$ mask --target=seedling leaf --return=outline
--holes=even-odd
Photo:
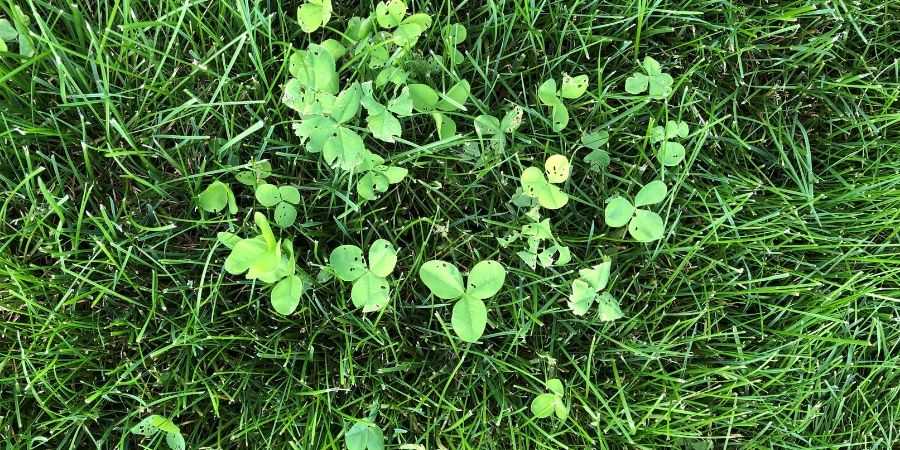
[[[387,280],[383,277],[377,275],[370,271],[365,273],[354,282],[351,291],[351,299],[355,307],[362,308],[364,312],[369,312],[381,309],[389,301],[389,286]]]
[[[545,418],[551,416],[554,411],[554,404],[556,401],[556,395],[551,393],[544,393],[537,396],[531,403],[531,411],[534,416],[538,418]]]
[[[571,77],[568,75],[564,75],[562,81],[560,91],[560,96],[569,99],[575,99],[581,96],[585,93],[588,86],[588,75],[580,75],[575,77]]]
[[[330,18],[332,10],[331,0],[308,0],[308,2],[298,8],[298,17],[302,30],[307,33],[311,33],[327,24]]]
[[[278,187],[272,184],[264,183],[257,186],[255,192],[255,196],[258,202],[265,207],[271,207],[276,205],[281,202],[282,199]]]
[[[545,171],[548,181],[556,184],[564,182],[569,178],[570,168],[570,164],[568,160],[564,155],[558,154],[554,154],[545,161]]]

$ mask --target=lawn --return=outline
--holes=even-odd
[[[398,2],[235,0],[0,0],[0,444],[6,449],[213,448],[338,449],[399,450],[677,448],[897,449],[900,434],[900,0],[783,1],[409,0],[405,11]]]

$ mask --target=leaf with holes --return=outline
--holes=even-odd
[[[355,307],[363,308],[363,312],[368,312],[377,311],[387,304],[389,297],[389,286],[387,280],[383,277],[379,276],[369,271],[365,273],[354,282],[351,291],[351,299]]]
[[[447,300],[451,300],[461,297],[465,291],[462,275],[454,265],[444,261],[438,260],[432,260],[423,264],[419,271],[419,276],[422,281],[436,297]]]
[[[545,161],[545,173],[548,181],[551,183],[557,184],[565,182],[569,178],[570,170],[570,164],[568,159],[564,155],[558,154],[554,154]]]
[[[397,261],[397,251],[393,244],[384,239],[378,239],[370,246],[368,255],[369,263],[369,270],[376,275],[380,277],[387,277],[395,268]]]
[[[502,287],[504,283],[506,275],[506,270],[499,262],[491,260],[486,260],[478,263],[472,268],[467,279],[467,283],[466,294],[474,298],[483,300],[492,297],[497,294]]]
[[[535,167],[529,167],[523,173],[521,177],[522,192],[531,197],[536,198],[541,206],[548,209],[559,209],[566,205],[568,201],[568,195],[558,187],[548,182],[541,170]]]
[[[311,33],[326,25],[330,18],[332,10],[331,0],[308,0],[305,4],[299,7],[298,12],[298,18],[302,30],[307,33]]]
[[[398,26],[406,13],[407,9],[406,3],[402,0],[388,0],[387,3],[380,1],[376,6],[375,17],[378,24],[383,28],[390,29]]]
[[[582,96],[586,92],[588,85],[588,75],[581,75],[574,77],[568,75],[564,75],[562,81],[559,93],[561,97],[569,99],[576,99]]]
[[[367,268],[363,256],[363,251],[358,247],[354,245],[343,245],[334,249],[331,253],[329,259],[329,265],[339,279],[349,282],[357,279],[367,272]]]
[[[657,213],[641,209],[636,209],[634,217],[631,220],[628,227],[629,234],[637,241],[646,243],[658,240],[662,238],[665,230],[665,226],[663,220]]]

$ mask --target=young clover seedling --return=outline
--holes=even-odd
[[[538,96],[540,101],[545,105],[551,107],[551,111],[552,127],[553,131],[558,132],[565,128],[569,121],[569,113],[561,98],[576,99],[580,97],[585,93],[588,86],[588,79],[587,75],[581,75],[574,77],[564,74],[560,88],[558,91],[555,79],[549,79],[542,83],[538,89]]]
[[[174,422],[167,418],[159,415],[152,415],[147,417],[130,429],[131,433],[146,437],[150,437],[155,435],[160,432],[165,433],[165,440],[170,449],[175,450],[185,450],[186,444],[178,426]]]
[[[660,143],[660,145],[657,156],[659,160],[663,165],[668,167],[677,165],[684,160],[686,153],[685,147],[680,143],[673,141],[673,139],[685,139],[689,134],[689,127],[685,121],[672,121],[666,123],[666,127],[660,126],[655,126],[651,132],[651,143]]]
[[[363,250],[354,245],[343,245],[336,248],[330,253],[329,264],[337,277],[343,281],[352,282],[351,299],[354,305],[366,312],[371,312],[379,310],[387,304],[390,296],[389,285],[386,278],[394,270],[397,260],[397,251],[389,241],[382,239],[378,239],[370,246],[368,254],[368,267],[363,257]]]
[[[515,105],[507,112],[502,119],[489,115],[479,115],[474,120],[474,125],[477,135],[482,139],[488,138],[491,143],[501,150],[506,147],[506,135],[512,134],[519,128],[522,123],[524,115],[524,110],[521,106]]]
[[[559,209],[566,205],[569,199],[568,195],[555,185],[564,182],[569,178],[570,166],[568,159],[562,155],[556,154],[546,159],[544,172],[535,167],[529,167],[521,174],[521,184],[524,195],[536,198],[541,207],[549,209]]]
[[[206,188],[198,197],[198,206],[205,211],[215,213],[223,210],[227,206],[230,214],[236,214],[238,210],[235,197],[229,185],[217,180],[210,184]]]
[[[608,226],[616,228],[628,225],[628,231],[633,238],[641,242],[650,242],[661,239],[666,229],[662,219],[657,213],[639,208],[640,207],[659,203],[665,198],[667,191],[666,185],[660,179],[649,183],[641,188],[634,200],[634,205],[623,197],[618,196],[611,199],[605,209],[605,219]]]
[[[378,426],[371,422],[366,420],[360,420],[353,425],[345,434],[345,444],[348,450],[384,450],[384,439],[382,430]]]
[[[272,174],[272,170],[271,163],[266,160],[261,161],[252,162],[249,169],[240,171],[235,174],[235,179],[243,185],[254,187],[261,183]]]
[[[256,212],[253,218],[260,231],[260,235],[250,238],[243,239],[231,233],[222,232],[218,233],[218,240],[232,251],[224,262],[224,270],[233,275],[238,275],[246,272],[246,278],[252,280],[258,279],[267,284],[277,283],[271,291],[271,304],[278,314],[287,315],[293,313],[305,288],[303,281],[296,273],[293,247],[290,240],[277,241],[267,220],[263,214]]]
[[[533,270],[539,264],[543,267],[560,266],[568,264],[571,260],[571,252],[569,248],[561,244],[553,234],[549,218],[544,220],[522,226],[521,231],[512,234],[504,238],[497,238],[502,247],[506,247],[523,236],[526,240],[528,247],[515,254]],[[541,250],[540,247],[543,241],[548,241],[552,243]]]
[[[649,97],[655,99],[666,99],[672,93],[673,78],[668,74],[662,72],[661,65],[651,57],[647,56],[644,60],[642,66],[645,73],[636,72],[626,79],[625,86],[626,92],[634,95],[638,95],[647,92]]]
[[[607,258],[604,262],[587,269],[580,269],[578,278],[572,281],[571,291],[568,301],[568,306],[572,313],[578,316],[584,315],[596,300],[598,307],[600,321],[611,321],[621,318],[623,314],[616,300],[607,292],[600,294],[607,286],[610,275],[611,261]]]
[[[533,415],[537,418],[545,418],[555,413],[558,419],[565,420],[568,416],[569,411],[563,400],[564,392],[564,388],[562,382],[558,379],[554,378],[547,381],[546,386],[549,392],[541,394],[534,398],[531,404],[531,410]]]
[[[465,80],[460,80],[444,93],[439,93],[428,85],[422,84],[409,84],[410,93],[414,110],[424,113],[430,113],[435,123],[440,139],[446,139],[456,134],[456,124],[446,113],[460,110],[465,111],[465,104],[470,94],[470,84]]]
[[[297,211],[294,205],[299,204],[301,197],[298,189],[293,186],[277,186],[267,183],[263,183],[256,186],[255,193],[255,197],[260,204],[268,208],[275,207],[274,215],[275,223],[281,228],[286,228],[293,225],[297,216]]]
[[[581,139],[581,145],[592,150],[589,154],[584,157],[584,161],[590,165],[590,170],[597,172],[603,171],[609,166],[610,160],[610,156],[608,152],[602,148],[607,145],[609,138],[609,132],[601,130],[595,130],[583,135]]]
[[[465,27],[457,22],[452,24],[448,24],[442,29],[441,33],[444,45],[444,49],[448,56],[447,57],[451,65],[456,65],[463,61],[464,56],[456,47],[466,40],[467,35],[467,31]]]
[[[436,297],[446,300],[453,300],[458,299],[453,308],[451,322],[452,327],[457,335],[464,341],[472,343],[477,341],[483,334],[487,321],[487,309],[483,301],[497,294],[504,284],[506,272],[503,266],[498,262],[491,260],[482,261],[476,264],[470,272],[465,287],[460,271],[453,264],[439,260],[432,260],[423,264],[419,271],[419,277]]]
[[[307,0],[307,2],[298,8],[298,18],[302,30],[307,33],[312,33],[321,27],[324,27],[328,22],[331,16],[332,10],[332,5],[331,0]]]
[[[362,199],[367,200],[375,200],[383,193],[387,191],[389,185],[399,183],[408,175],[408,170],[401,167],[384,165],[384,160],[380,156],[370,153],[362,164],[356,169],[361,173],[365,173],[356,184],[357,192]]]

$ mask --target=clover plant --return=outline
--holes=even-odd
[[[552,78],[545,81],[538,87],[538,96],[541,103],[551,108],[552,130],[558,132],[565,128],[569,121],[569,113],[562,99],[576,99],[582,96],[586,92],[588,85],[588,79],[587,75],[581,75],[574,77],[564,74],[559,90],[557,90],[557,85],[556,80]]]
[[[661,66],[656,60],[648,56],[644,59],[642,66],[644,72],[636,72],[626,79],[625,86],[626,92],[635,95],[646,93],[650,99],[667,99],[672,93],[673,78],[667,73],[662,72]]]
[[[665,127],[661,126],[655,126],[651,132],[651,143],[656,144],[660,144],[657,156],[660,162],[665,166],[675,166],[679,164],[684,160],[686,153],[685,147],[680,143],[675,141],[675,139],[685,139],[689,134],[689,127],[685,121],[671,121],[666,123]]]
[[[419,271],[419,277],[436,297],[446,300],[453,300],[458,299],[453,308],[451,322],[452,327],[456,334],[464,341],[472,343],[477,341],[483,334],[487,321],[487,309],[483,301],[497,294],[503,286],[506,275],[505,269],[499,262],[491,260],[485,260],[478,263],[471,269],[465,286],[463,282],[463,278],[458,268],[452,264],[441,260],[432,260],[423,264]]]
[[[492,145],[501,150],[505,149],[506,145],[506,136],[512,134],[519,128],[522,123],[524,115],[524,110],[521,106],[513,105],[513,107],[506,113],[502,119],[489,115],[479,115],[474,120],[474,127],[477,135],[482,139],[488,139]]]
[[[345,443],[347,450],[384,450],[384,439],[382,430],[375,424],[371,421],[367,420],[358,420],[345,434]]]
[[[466,40],[467,34],[467,30],[462,24],[456,23],[448,24],[441,30],[441,34],[445,53],[451,66],[456,65],[463,61],[464,56],[456,47]]]
[[[278,314],[288,315],[294,312],[305,289],[305,285],[302,279],[296,272],[293,245],[289,239],[277,240],[264,214],[255,212],[254,219],[261,235],[243,239],[231,233],[223,232],[218,233],[218,240],[232,251],[224,262],[224,270],[233,275],[245,274],[246,279],[259,280],[268,284],[274,284],[271,294],[271,304]]]
[[[600,172],[604,170],[609,166],[610,160],[610,154],[602,147],[606,146],[609,140],[609,132],[601,130],[595,130],[590,132],[583,134],[581,138],[581,145],[591,150],[584,158],[584,162],[588,163],[591,171]]]
[[[217,180],[207,186],[204,190],[198,197],[198,206],[205,211],[215,213],[223,210],[227,205],[229,214],[235,215],[238,210],[235,197],[229,185]]]
[[[571,260],[571,250],[562,244],[553,234],[549,218],[541,220],[540,208],[557,209],[568,203],[568,195],[555,185],[566,181],[570,174],[570,163],[564,155],[556,154],[549,157],[545,162],[544,172],[535,167],[530,167],[524,171],[521,177],[521,196],[527,200],[519,204],[532,207],[526,215],[533,223],[523,225],[520,230],[498,240],[502,246],[506,247],[520,238],[526,238],[527,248],[516,253],[532,270],[539,264],[544,267],[567,265]],[[549,245],[542,245],[547,240]]]
[[[397,260],[397,251],[389,241],[382,239],[378,239],[370,246],[368,254],[368,266],[363,256],[363,250],[354,245],[343,245],[336,248],[331,252],[329,259],[329,266],[340,281],[353,282],[351,292],[351,300],[356,307],[362,308],[363,312],[370,312],[380,310],[388,303],[390,296],[389,285],[386,278],[394,270]]]
[[[642,187],[634,199],[634,203],[621,196],[616,196],[609,201],[605,209],[605,220],[608,226],[616,228],[628,225],[629,234],[639,242],[650,242],[661,239],[665,230],[663,219],[656,213],[639,207],[656,204],[662,201],[667,193],[666,185],[660,180],[655,180]]]
[[[131,433],[146,437],[150,437],[160,433],[165,433],[165,440],[170,449],[175,450],[184,450],[187,446],[178,426],[174,422],[167,418],[159,415],[152,415],[145,418],[130,429]]]
[[[400,119],[419,113],[432,115],[437,127],[439,138],[443,139],[456,134],[456,125],[447,113],[465,109],[471,86],[463,79],[441,94],[429,85],[411,80],[410,66],[415,60],[412,51],[419,38],[433,24],[429,15],[421,13],[407,15],[407,4],[401,0],[390,0],[378,2],[373,14],[366,18],[352,17],[339,40],[331,39],[309,44],[305,50],[294,51],[289,58],[288,71],[291,77],[284,86],[283,103],[298,113],[300,118],[291,125],[307,152],[321,154],[324,161],[334,169],[354,177],[357,195],[361,201],[374,200],[390,186],[403,180],[408,173],[404,168],[385,165],[385,158],[374,151],[367,140],[395,143],[404,133]],[[300,7],[301,24],[306,32],[313,31],[326,23],[331,11],[330,1],[312,0]],[[340,68],[353,73],[352,81],[342,86],[337,61],[345,57],[349,59]],[[451,42],[458,42],[459,30],[454,28]],[[365,126],[359,123],[365,110]]]
[[[555,413],[557,418],[564,421],[568,416],[569,411],[563,400],[564,394],[564,388],[562,383],[558,378],[547,380],[546,387],[550,392],[543,393],[534,398],[531,404],[531,412],[537,418],[546,418]]]
[[[548,209],[559,209],[566,205],[570,197],[556,185],[564,182],[569,178],[570,166],[567,158],[563,155],[556,154],[547,159],[545,163],[545,169],[543,173],[538,167],[528,167],[522,174],[520,178],[522,190],[525,195],[535,198],[541,207]]]
[[[568,299],[568,306],[572,313],[578,316],[584,315],[596,301],[598,305],[598,312],[600,321],[611,321],[621,318],[623,315],[617,301],[607,292],[600,293],[607,287],[610,276],[611,262],[607,257],[602,263],[586,269],[579,269],[579,277],[571,283],[571,293]]]
[[[272,174],[272,167],[270,162],[266,160],[248,162],[249,167],[248,169],[239,171],[235,175],[235,179],[240,183],[247,186],[254,187],[263,182]]]
[[[274,218],[276,225],[282,228],[286,228],[293,225],[297,216],[297,211],[294,205],[299,204],[301,197],[299,191],[296,187],[286,185],[278,186],[268,183],[261,183],[255,187],[255,199],[263,206],[269,208],[274,207]]]

